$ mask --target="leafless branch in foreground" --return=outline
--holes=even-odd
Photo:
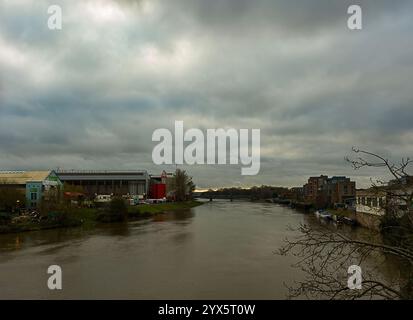
[[[290,298],[353,299],[413,299],[413,188],[408,170],[413,161],[409,158],[403,159],[399,163],[395,163],[384,157],[368,151],[353,148],[353,152],[358,155],[355,159],[345,158],[356,170],[366,167],[385,168],[394,179],[390,185],[381,180],[372,181],[372,190],[386,194],[386,214],[382,217],[381,230],[378,240],[368,241],[350,238],[338,232],[323,227],[315,229],[305,225],[300,226],[300,236],[292,240],[288,238],[284,247],[279,250],[279,254],[295,256],[298,260],[294,266],[300,268],[306,276],[305,280],[297,283],[293,286],[288,286]],[[362,289],[349,289],[347,284],[348,276],[347,271],[349,266],[354,264],[361,267],[363,271]],[[400,271],[390,279],[384,279],[378,267],[390,257],[400,262]],[[391,241],[385,241],[390,234]]]
[[[294,266],[301,269],[307,276],[305,281],[296,283],[294,287],[288,287],[290,299],[300,297],[330,299],[371,299],[375,298],[390,299],[408,299],[403,290],[403,284],[400,278],[391,284],[378,278],[379,272],[370,267],[365,262],[371,259],[378,261],[389,255],[402,259],[413,267],[413,251],[388,245],[360,240],[353,240],[340,233],[328,230],[315,230],[304,224],[300,228],[301,236],[293,240],[286,240],[286,245],[277,252],[282,255],[290,254],[298,259]],[[350,290],[347,285],[348,276],[347,271],[349,266],[355,264],[362,267],[363,273],[362,290]]]

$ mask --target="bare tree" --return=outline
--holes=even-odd
[[[394,179],[388,183],[378,179],[372,180],[372,189],[377,192],[384,191],[386,192],[388,201],[386,203],[386,213],[385,218],[395,220],[402,220],[405,228],[413,229],[413,178],[408,172],[409,167],[413,161],[409,158],[401,159],[400,163],[395,163],[384,157],[368,151],[358,149],[353,147],[353,152],[360,155],[354,159],[346,158],[347,161],[352,164],[353,168],[356,170],[366,167],[374,167],[385,168]]]
[[[395,179],[387,184],[381,181],[373,181],[372,189],[387,193],[386,214],[382,217],[381,232],[367,241],[348,237],[341,232],[323,227],[316,228],[302,225],[300,229],[301,233],[298,238],[286,240],[286,245],[278,251],[282,255],[294,255],[299,261],[294,265],[301,269],[306,276],[305,280],[288,287],[290,298],[300,297],[334,299],[370,299],[374,298],[391,299],[413,299],[413,238],[412,201],[413,191],[411,185],[411,177],[407,170],[412,161],[404,158],[399,164],[395,164],[384,157],[370,152],[353,148],[353,152],[359,156],[355,159],[346,158],[356,170],[366,167],[382,167],[387,169]],[[347,282],[348,278],[347,270],[350,265],[359,265],[363,271],[362,290],[350,289]],[[379,266],[391,256],[399,262],[398,266],[403,269],[390,279],[385,279],[380,274]],[[392,236],[389,241],[385,238],[388,233]],[[388,215],[393,216],[389,224]]]

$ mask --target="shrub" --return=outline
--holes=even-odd
[[[74,217],[66,210],[62,210],[60,211],[54,211],[50,212],[46,215],[41,216],[37,221],[41,225],[44,227],[55,226],[65,227],[76,226],[81,225],[81,220]]]
[[[113,198],[110,202],[105,211],[103,212],[97,217],[98,221],[105,222],[117,222],[126,221],[128,217],[128,209],[125,201],[121,198]]]
[[[11,216],[10,213],[0,212],[0,225],[6,225],[10,224],[11,220]]]
[[[3,210],[8,212],[12,212],[19,208],[21,206],[25,204],[25,196],[24,192],[20,189],[11,187],[3,187],[1,188],[0,189],[0,210]]]

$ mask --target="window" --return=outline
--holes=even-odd
[[[362,205],[365,205],[366,204],[365,197],[363,197],[361,198],[362,202],[361,200]]]
[[[37,193],[32,192],[31,195],[31,200],[33,201],[37,200]]]
[[[377,207],[378,202],[376,197],[372,199],[372,205],[373,207]]]

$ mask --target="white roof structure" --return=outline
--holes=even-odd
[[[27,183],[28,182],[40,182],[46,180],[48,176],[53,172],[51,171],[0,171],[0,184],[12,184],[23,185]]]

